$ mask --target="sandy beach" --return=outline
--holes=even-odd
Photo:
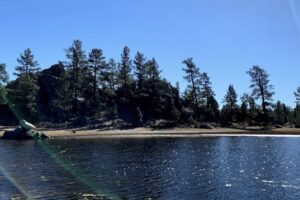
[[[202,129],[194,128],[178,128],[164,129],[154,130],[150,128],[138,128],[119,130],[103,130],[83,128],[65,129],[60,130],[39,128],[39,130],[45,133],[53,139],[83,138],[132,138],[167,137],[209,137],[232,136],[246,136],[275,137],[300,137],[300,129],[292,128],[284,128],[274,129],[270,131],[255,131],[239,129],[227,128]],[[5,130],[12,130],[14,127],[0,127],[0,135],[1,137]]]

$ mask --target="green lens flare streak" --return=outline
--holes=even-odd
[[[291,13],[292,16],[294,21],[295,25],[299,32],[300,34],[300,20],[296,9],[295,2],[299,3],[297,1],[293,0],[289,0],[286,2],[288,2]]]
[[[10,182],[18,191],[22,193],[23,197],[24,195],[26,199],[31,199],[31,197],[30,195],[26,193],[25,189],[19,184],[18,183],[14,178],[10,176],[2,166],[4,165],[0,163],[0,171]],[[6,98],[5,90],[1,87],[0,88],[0,98],[4,100],[4,102],[6,102],[11,110],[18,119],[19,119],[17,113],[13,108],[12,104],[10,104],[8,98]]]
[[[22,116],[15,107],[11,100],[7,97],[5,89],[1,88],[0,89],[0,94],[2,99],[4,99],[4,102],[7,104],[9,108],[17,119],[20,120],[22,119]]]
[[[121,199],[118,196],[111,194],[104,189],[103,187],[96,183],[98,181],[92,181],[90,177],[85,176],[83,172],[80,169],[73,165],[69,162],[52,146],[44,141],[36,140],[37,142],[43,149],[48,155],[52,156],[55,160],[63,169],[67,171],[71,174],[78,180],[85,185],[93,190],[96,194],[101,195],[103,195],[105,198],[117,200]],[[28,199],[33,199],[26,192],[23,187],[6,172],[5,169],[1,167],[4,165],[0,165],[0,166],[0,170],[13,185]],[[9,108],[13,113],[18,120],[22,120],[22,114],[18,112],[14,105],[6,95],[5,91],[4,90],[0,90],[0,95],[5,101],[9,107]]]
[[[2,166],[4,166],[0,163],[0,172],[8,179],[13,186],[15,186],[16,189],[20,192],[21,192],[22,195],[25,196],[26,199],[32,199],[32,197],[28,194],[27,194],[25,190],[21,185],[16,182],[18,181],[15,181],[15,179],[9,175],[3,167],[1,167]]]
[[[109,199],[120,200],[118,196],[111,194],[107,191],[100,185],[96,183],[98,181],[93,181],[92,182],[91,177],[86,176],[84,172],[83,172],[77,167],[73,165],[68,160],[63,157],[62,153],[58,152],[53,146],[44,141],[40,140],[36,140],[39,145],[43,148],[46,153],[52,156],[55,160],[62,168],[70,173],[78,180],[82,183],[90,188],[99,195],[103,195],[104,197]]]

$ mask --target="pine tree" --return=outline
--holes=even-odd
[[[297,89],[294,93],[296,99],[296,103],[297,105],[300,104],[300,87],[297,87]]]
[[[238,105],[237,107],[237,95],[235,90],[233,86],[234,85],[229,85],[226,95],[224,96],[224,100],[222,101],[226,104],[223,106],[227,106],[229,110],[229,115],[231,123],[232,122],[234,121],[237,113],[236,113]]]
[[[164,83],[161,79],[160,75],[161,71],[159,68],[159,66],[154,58],[152,58],[152,59],[145,62],[145,67],[147,71],[146,70],[147,83],[145,86],[145,93],[147,93],[148,94],[143,94],[144,98],[146,97],[149,105],[146,105],[145,102],[142,102],[143,105],[140,106],[145,107],[150,107],[147,109],[151,109],[147,112],[152,116],[158,116],[162,111],[164,106],[163,99],[164,99],[163,95],[163,91],[164,89],[168,89],[168,85]]]
[[[249,111],[250,121],[254,120],[257,114],[257,106],[255,100],[256,99],[252,96],[249,96],[248,102],[249,104]]]
[[[118,89],[118,71],[117,64],[113,58],[111,58],[102,70],[101,76],[101,80],[100,99],[102,100],[102,104],[101,104],[105,109],[105,110],[110,117],[115,117],[117,113],[117,105],[116,103],[118,99],[116,99],[116,93]],[[123,92],[122,95],[124,94]]]
[[[132,71],[132,62],[130,58],[130,50],[129,48],[125,46],[121,55],[121,61],[119,65],[119,81],[122,88],[126,91],[127,91],[132,80],[131,69]]]
[[[244,95],[240,98],[242,103],[241,104],[238,117],[238,121],[242,122],[246,122],[248,118],[249,113],[248,112],[248,101],[247,94],[242,94]]]
[[[241,101],[245,103],[248,108],[248,112],[247,117],[248,117],[250,122],[251,122],[255,119],[257,112],[257,110],[255,100],[251,95],[244,93],[241,98]]]
[[[208,103],[207,107],[206,114],[207,115],[206,120],[212,122],[218,122],[220,117],[220,114],[219,105],[217,101],[214,97],[215,96],[210,96],[208,99],[207,103]]]
[[[146,62],[146,64],[145,64],[148,70],[148,76],[151,83],[151,88],[153,93],[155,93],[156,89],[157,89],[157,85],[160,80],[160,76],[161,70],[160,70],[158,65],[155,59],[153,57],[152,59]]]
[[[283,105],[280,101],[276,101],[278,102],[276,103],[274,111],[273,110],[274,115],[274,119],[275,123],[282,125],[285,123],[285,115],[284,110],[286,110],[285,105]]]
[[[117,65],[114,59],[112,57],[107,64],[105,80],[109,86],[110,89],[113,94],[116,90],[117,82],[117,73],[118,75]]]
[[[137,90],[138,100],[140,97],[140,95],[144,89],[144,86],[146,78],[146,70],[145,63],[146,59],[142,53],[138,52],[137,53],[133,62],[134,62],[135,68],[135,75],[137,79]]]
[[[202,101],[206,106],[206,108],[209,108],[209,104],[208,101],[211,97],[215,95],[214,91],[212,89],[211,83],[212,84],[210,81],[210,78],[208,76],[206,72],[205,72],[200,75],[200,79],[199,79],[201,87],[200,88]]]
[[[89,52],[89,57],[88,61],[89,63],[88,67],[91,73],[92,77],[92,100],[92,109],[94,114],[97,112],[98,108],[98,94],[97,90],[99,86],[100,76],[102,74],[104,74],[104,71],[103,71],[106,67],[105,57],[103,55],[103,51],[100,49],[92,49],[90,53]]]
[[[300,106],[298,103],[294,109],[293,117],[294,119],[294,123],[296,128],[300,128]]]
[[[239,114],[238,117],[238,121],[242,122],[246,122],[248,114],[248,111],[246,102],[242,102],[240,108]]]
[[[7,83],[9,78],[8,74],[6,70],[6,64],[2,63],[0,65],[0,86],[2,86]]]
[[[261,104],[264,116],[264,120],[267,124],[268,120],[268,112],[267,108],[270,104],[271,106],[272,97],[274,94],[274,87],[269,82],[269,76],[265,70],[258,66],[253,66],[247,73],[250,75],[252,84],[249,87],[253,89],[252,94],[252,96],[256,99],[261,99]]]
[[[7,85],[8,90],[8,94],[7,96],[10,102],[13,102],[12,108],[15,109],[19,116],[17,117],[27,119],[33,121],[37,120],[37,96],[39,88],[37,84],[37,77],[36,72],[39,71],[38,62],[34,59],[34,55],[31,53],[30,49],[26,49],[23,54],[20,55],[20,58],[17,59],[20,65],[15,68],[17,72],[13,73],[19,78],[12,82]]]
[[[184,59],[183,64],[187,65],[183,69],[183,70],[185,73],[184,79],[189,83],[187,87],[186,96],[189,97],[187,96],[191,97],[192,105],[194,112],[199,109],[199,99],[200,93],[199,95],[201,83],[199,80],[199,79],[201,75],[199,68],[198,69],[194,63],[192,58],[189,58],[185,60]]]
[[[0,105],[5,103],[6,102],[5,100],[6,92],[4,87],[4,83],[5,84],[7,83],[9,78],[8,74],[6,70],[6,64],[2,63],[1,65],[0,63]]]
[[[58,92],[59,106],[62,108],[63,112],[62,114],[61,112],[61,119],[64,121],[68,120],[69,117],[70,119],[72,112],[73,105],[74,99],[73,99],[74,97],[72,91],[70,90],[71,86],[70,87],[71,82],[69,80],[71,79],[69,73],[63,73],[61,79],[62,83],[60,87],[61,88],[57,88]]]
[[[84,71],[86,70],[86,58],[84,50],[82,48],[82,43],[80,40],[77,40],[73,41],[72,46],[67,49],[66,52],[66,56],[70,61],[68,66],[71,80],[70,78],[70,84],[73,95],[73,111],[76,113],[78,110],[78,105],[79,97],[81,97],[82,88],[83,84]]]
[[[29,48],[28,48],[26,49],[25,49],[23,54],[20,54],[20,58],[17,58],[17,61],[20,65],[15,68],[16,71],[18,71],[13,74],[17,76],[17,77],[21,77],[23,74],[27,78],[32,74],[34,74],[40,70],[39,66],[38,68],[38,63],[34,58],[34,56]]]
[[[175,107],[178,108],[179,111],[183,110],[182,109],[182,104],[181,100],[180,87],[178,80],[176,83],[176,89],[174,95],[175,95],[174,99],[175,97],[174,101]]]

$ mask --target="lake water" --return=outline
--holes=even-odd
[[[52,140],[42,142],[34,141],[0,141],[0,199],[20,198],[53,199],[96,199],[97,193],[99,198],[124,199],[241,199],[300,199],[300,138],[245,137],[215,137],[213,138],[185,138],[143,139],[86,139]]]

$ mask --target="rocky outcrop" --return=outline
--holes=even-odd
[[[49,139],[49,137],[45,134],[41,132],[37,131],[35,126],[24,120],[21,120],[18,127],[15,129],[11,131],[5,131],[1,139],[22,140],[31,139]]]

